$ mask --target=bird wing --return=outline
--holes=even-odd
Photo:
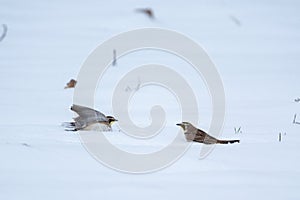
[[[104,122],[108,121],[108,120],[104,114],[100,112],[90,108],[82,106],[77,105],[73,105],[71,108],[72,111],[76,112],[79,116],[80,117],[76,117],[74,120],[79,122],[88,124],[96,122]]]
[[[203,142],[206,134],[205,132],[199,129],[198,129],[196,133],[195,135],[194,133],[194,139],[192,140],[199,142]]]
[[[213,144],[217,143],[218,140],[215,138],[211,136],[205,132],[200,129],[199,128],[194,139],[194,141],[201,142],[203,142],[205,144]]]

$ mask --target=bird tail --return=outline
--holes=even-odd
[[[241,141],[239,140],[218,140],[217,143],[220,144],[228,144],[231,143],[229,144],[234,143],[238,143]]]
[[[61,126],[68,128],[74,128],[75,126],[75,122],[65,122],[61,124],[63,125]]]

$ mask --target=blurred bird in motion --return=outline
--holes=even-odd
[[[177,123],[176,125],[181,127],[184,131],[185,137],[188,142],[190,142],[192,141],[207,144],[221,144],[238,143],[241,141],[239,140],[220,140],[213,137],[208,134],[200,129],[197,128],[192,125],[191,123],[187,122]]]
[[[106,116],[102,113],[96,110],[87,107],[76,105],[71,106],[71,110],[75,112],[79,115],[78,117],[74,118],[74,122],[66,122],[62,124],[67,128],[64,130],[71,131],[85,130],[104,131],[112,131],[111,127],[112,123],[118,121],[118,120],[111,116]]]
[[[154,19],[154,14],[152,10],[153,9],[147,8],[139,8],[134,11],[138,12],[143,13],[147,15],[149,18]]]
[[[70,88],[74,88],[77,82],[76,80],[72,79],[66,84],[67,85],[63,88],[65,89]]]

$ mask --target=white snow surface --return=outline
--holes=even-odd
[[[300,114],[300,104],[294,101],[300,94],[299,76],[300,72],[300,2],[296,0],[217,0],[165,1],[153,0],[99,1],[93,0],[81,1],[33,1],[0,0],[0,24],[7,24],[8,28],[7,36],[0,42],[0,109],[2,114],[0,122],[0,200],[23,199],[165,199],[300,199],[300,158],[299,154],[300,136],[300,125],[292,123],[294,114]],[[177,162],[166,168],[156,172],[138,175],[119,172],[102,165],[90,156],[81,143],[77,132],[65,132],[60,123],[71,120],[74,115],[69,109],[72,104],[73,89],[63,90],[65,84],[72,78],[76,78],[82,64],[90,53],[100,44],[114,35],[126,31],[145,27],[155,27],[171,29],[184,34],[201,44],[215,64],[223,81],[226,97],[226,117],[221,138],[241,139],[241,143],[232,145],[217,145],[211,154],[204,159],[198,159],[202,144],[194,144]],[[186,78],[197,95],[199,103],[200,122],[197,126],[208,131],[211,118],[211,108],[210,97],[202,80],[186,65],[177,57],[161,52],[144,51],[134,53],[117,61],[118,65],[109,69],[99,84],[95,97],[95,107],[106,114],[113,115],[110,98],[112,90],[121,76],[140,64],[152,62],[167,64]],[[117,122],[113,127],[114,131],[107,136],[116,145],[129,151],[151,152],[161,148],[169,142],[179,130],[175,124],[181,121],[176,98],[161,88],[142,88],[131,101],[130,114],[133,121],[142,126],[150,123],[150,107],[158,103],[166,109],[167,118],[165,132],[149,141],[132,142],[120,131]],[[153,8],[155,21],[133,10],[146,7]],[[242,133],[233,133],[235,128],[241,127]],[[278,134],[282,132],[282,142],[278,141]]]

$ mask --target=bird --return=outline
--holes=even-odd
[[[149,18],[154,19],[154,14],[151,8],[138,8],[134,11],[146,14]]]
[[[177,123],[176,125],[181,127],[184,131],[185,137],[188,142],[192,142],[192,141],[200,143],[209,144],[225,144],[234,143],[238,143],[241,141],[239,140],[220,140],[211,136],[204,131],[195,127],[195,126],[188,122]]]
[[[66,128],[65,130],[70,131],[86,130],[105,131],[112,131],[111,125],[118,120],[116,119],[112,116],[106,116],[102,113],[94,109],[83,106],[73,104],[70,109],[80,115],[74,118],[74,122],[67,122],[63,124]]]
[[[74,88],[77,82],[76,80],[72,79],[66,84],[67,85],[63,88],[65,89],[70,88]]]

